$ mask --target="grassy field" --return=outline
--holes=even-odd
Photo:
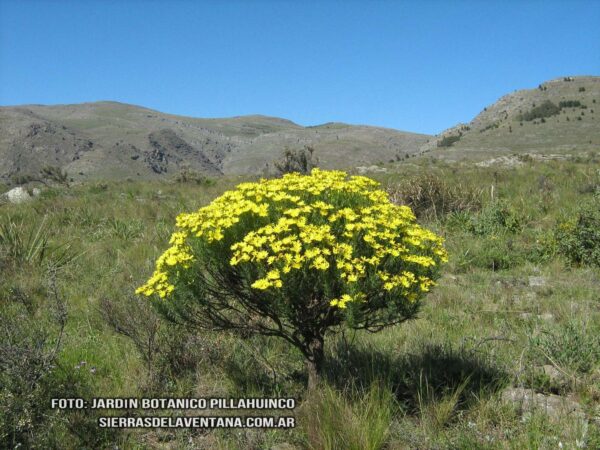
[[[108,448],[347,449],[600,448],[600,248],[590,248],[596,223],[577,218],[600,217],[600,164],[595,154],[559,161],[524,160],[519,167],[484,167],[424,159],[396,165],[377,176],[395,200],[412,205],[421,223],[443,235],[451,258],[438,285],[426,298],[418,319],[374,334],[343,330],[327,339],[324,383],[308,395],[302,355],[284,342],[268,338],[194,332],[158,317],[147,302],[132,292],[147,279],[170,237],[176,214],[203,206],[242,179],[225,178],[212,183],[123,182],[89,184],[44,190],[42,196],[24,205],[0,205],[0,448]],[[105,430],[96,426],[98,415],[125,415],[125,411],[62,411],[49,408],[52,397],[260,397],[296,397],[296,428],[287,430],[248,429],[226,430]],[[505,400],[507,389],[519,387],[579,404],[575,414],[524,408]],[[253,411],[250,415],[281,415],[281,411]],[[583,255],[576,237],[588,239]],[[175,415],[195,415],[195,411],[174,411]],[[141,410],[128,412],[132,415],[154,415]],[[574,231],[588,223],[587,228],[577,236]]]

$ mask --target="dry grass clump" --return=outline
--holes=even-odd
[[[451,213],[470,211],[478,211],[482,207],[483,189],[461,183],[449,183],[439,176],[434,174],[420,174],[388,186],[387,191],[393,203],[406,205],[412,208],[418,218],[438,220]]]

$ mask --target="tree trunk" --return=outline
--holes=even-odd
[[[309,344],[309,355],[307,359],[308,383],[308,390],[313,391],[318,386],[322,369],[324,358],[324,343],[322,337],[315,337]]]

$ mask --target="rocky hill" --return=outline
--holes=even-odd
[[[423,154],[447,160],[465,160],[483,163],[516,154],[564,154],[600,150],[600,76],[561,77],[542,83],[537,88],[515,91],[487,107],[469,123],[456,125],[437,136],[431,136],[375,127],[330,123],[306,128],[284,119],[257,115],[219,119],[200,119],[167,114],[141,107],[113,102],[102,102],[51,106],[31,105],[0,108],[0,180],[8,181],[20,176],[34,175],[47,166],[59,167],[75,179],[147,179],[174,176],[185,169],[210,176],[224,174],[264,174],[273,170],[273,162],[281,157],[284,150],[312,146],[320,167],[345,169],[404,160],[407,156]]]
[[[506,154],[539,153],[552,154],[564,154],[573,151],[600,151],[600,77],[583,76],[581,77],[563,77],[542,83],[537,88],[517,91],[502,97],[495,103],[485,108],[469,124],[460,124],[444,132],[423,146],[421,150],[428,151],[441,158],[450,159],[484,159]]]
[[[306,145],[313,147],[320,166],[327,168],[347,168],[401,159],[406,155],[415,153],[431,136],[382,128],[331,123],[313,127],[302,127],[288,120],[262,116],[248,116],[223,119],[200,119],[166,114],[141,107],[113,102],[99,102],[83,104],[50,106],[31,105],[0,108],[0,178],[7,180],[20,176],[37,174],[44,166],[60,167],[76,179],[121,178],[151,178],[173,176],[185,169],[212,176],[224,174],[262,173],[270,169],[286,148],[302,148]]]

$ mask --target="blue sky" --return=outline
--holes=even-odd
[[[484,106],[517,89],[536,87],[540,82],[566,75],[600,75],[600,1],[363,1],[142,1],[62,1],[0,0],[0,105],[77,103],[86,101],[113,100],[140,105],[170,113],[201,117],[224,117],[257,113],[287,118],[305,126],[332,121],[376,125],[417,132],[436,133],[459,122],[469,122]]]

